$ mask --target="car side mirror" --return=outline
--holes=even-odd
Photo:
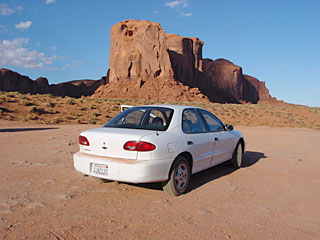
[[[226,124],[228,125],[225,126],[228,131],[230,131],[234,130],[234,129],[233,125]]]

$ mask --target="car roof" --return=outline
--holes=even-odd
[[[158,104],[160,105],[154,104],[156,105],[148,105],[134,106],[137,107],[163,107],[170,108],[174,110],[179,110],[189,108],[199,108],[199,107],[188,105],[175,105],[171,104],[173,105],[167,104]]]

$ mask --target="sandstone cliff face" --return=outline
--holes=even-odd
[[[210,59],[204,59],[204,83],[210,88],[204,89],[208,95],[212,94],[220,96],[221,102],[244,103],[242,102],[258,103],[259,99],[259,92],[244,76],[242,72],[242,68],[225,59],[218,59],[214,61]]]
[[[104,77],[99,80],[79,80],[62,83],[49,85],[47,78],[40,77],[34,81],[29,78],[30,77],[23,76],[16,72],[6,69],[2,68],[0,71],[0,91],[17,91],[21,93],[40,94],[51,94],[56,96],[60,96],[81,97],[82,95],[87,96],[93,94],[94,92],[100,85],[107,84],[108,81],[106,77]]]
[[[225,59],[218,59],[214,61],[210,59],[206,59],[203,61],[204,69],[204,81],[207,86],[211,86],[208,90],[204,89],[204,92],[208,95],[213,94],[220,97],[220,101],[224,102],[243,103],[275,103],[280,101],[270,95],[268,90],[265,85],[265,82],[262,82],[252,76],[246,75],[242,73],[242,68]]]
[[[244,78],[257,90],[258,94],[258,103],[285,103],[282,101],[277,100],[277,98],[273,97],[269,94],[269,90],[266,88],[265,83],[265,82],[259,80],[251,76],[243,74]]]
[[[17,73],[7,69],[2,68],[0,71],[0,90],[3,91],[17,91],[21,93],[32,93],[36,92],[43,93],[47,93],[42,89],[46,89],[49,85],[47,80],[42,78],[36,81],[31,80],[28,76],[23,76]]]
[[[155,22],[131,20],[129,21],[122,21],[112,27],[111,32],[111,43],[109,65],[110,63],[110,83],[121,80],[122,81],[130,79],[148,79],[160,77],[165,78],[172,78],[173,74],[167,49],[166,35],[159,24]]]
[[[169,55],[174,74],[174,78],[178,81],[190,86],[194,86],[201,87],[202,83],[202,46],[205,44],[197,38],[185,38],[178,35],[172,34],[167,34],[168,50]]]

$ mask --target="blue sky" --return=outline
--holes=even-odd
[[[266,83],[271,95],[291,103],[320,107],[320,0],[314,0],[251,1],[227,0],[135,0],[97,0],[93,1],[85,0],[0,0],[0,67],[8,68],[34,79],[41,76],[47,77],[50,83],[57,83],[77,79],[98,79],[106,74],[109,64],[110,32],[111,26],[120,21],[130,19],[148,20],[158,22],[167,33],[174,33],[182,36],[197,37],[204,41],[203,56],[210,59],[225,58],[242,67],[244,73],[253,76]]]

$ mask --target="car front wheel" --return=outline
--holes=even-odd
[[[174,163],[171,170],[168,181],[163,183],[163,190],[170,195],[177,196],[181,195],[181,194],[185,193],[188,187],[190,179],[190,168],[189,163],[185,157],[181,156],[179,156]]]
[[[237,169],[241,167],[243,158],[243,150],[241,142],[238,142],[238,143],[233,153],[232,160],[232,166]]]

